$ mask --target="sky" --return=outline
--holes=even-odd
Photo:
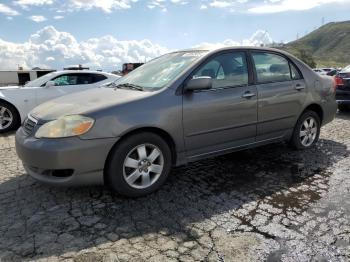
[[[83,64],[95,69],[102,69],[107,71],[118,70],[123,62],[144,62],[169,51],[203,45],[221,46],[226,45],[257,45],[275,42],[288,42],[302,36],[328,22],[350,20],[350,0],[158,0],[0,0],[0,69],[15,69],[19,66],[27,68],[37,67],[59,69],[68,65]]]

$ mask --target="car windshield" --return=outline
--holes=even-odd
[[[350,72],[350,65],[346,67],[341,71],[346,72]]]
[[[113,85],[110,85],[110,87],[115,87],[126,88],[143,91],[155,91],[160,89],[166,86],[176,79],[179,75],[193,63],[209,52],[207,51],[199,51],[188,51],[178,52],[167,54],[155,59],[136,69],[127,75],[115,81]]]
[[[46,82],[51,80],[56,74],[55,72],[51,73],[50,73],[36,79],[32,81],[31,81],[24,85],[26,87],[39,87],[46,83]]]

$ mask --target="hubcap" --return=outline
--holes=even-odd
[[[162,153],[159,148],[154,145],[150,144],[143,144],[136,147],[130,151],[126,158],[124,162],[123,169],[123,175],[125,180],[128,184],[130,186],[137,189],[144,189],[149,187],[155,183],[159,178],[163,170],[164,164],[164,158]]]
[[[308,117],[303,123],[300,130],[300,140],[302,145],[306,147],[308,147],[312,145],[316,138],[318,130],[317,122],[316,121],[313,117]]]
[[[0,107],[0,130],[3,130],[11,126],[12,122],[13,122],[13,116],[11,112],[8,108],[1,106]]]

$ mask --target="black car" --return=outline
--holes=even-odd
[[[336,98],[338,105],[339,110],[341,111],[345,111],[350,109],[350,65],[346,67],[336,75],[335,80],[336,78],[337,87],[336,94]]]

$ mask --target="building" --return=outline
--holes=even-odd
[[[38,78],[49,73],[56,71],[57,70],[33,68],[35,69],[29,70],[4,70],[0,71],[0,86],[21,85],[23,85],[28,82]]]
[[[129,73],[139,67],[143,65],[145,63],[125,63],[124,65],[123,63],[122,74],[125,75]]]

